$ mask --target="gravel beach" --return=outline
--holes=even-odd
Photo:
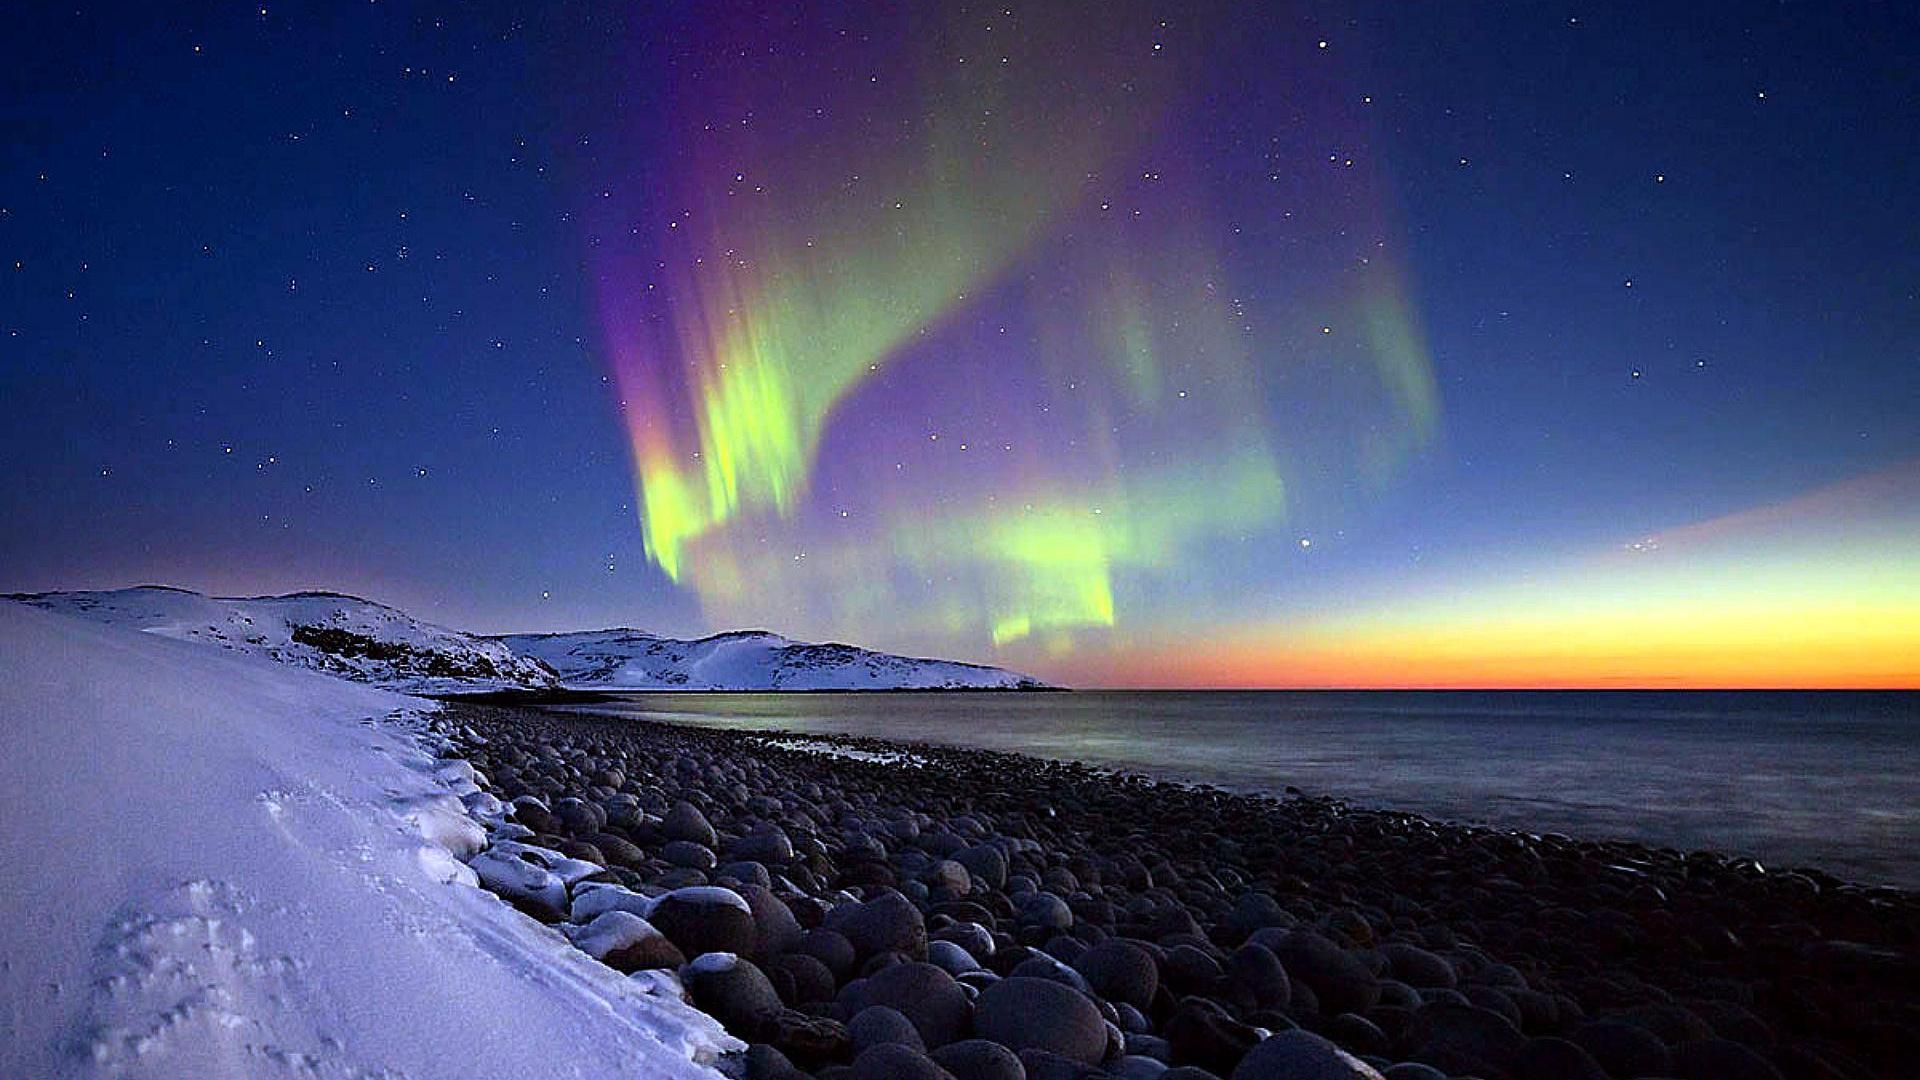
[[[854,739],[711,730],[490,704],[452,703],[436,719],[485,789],[469,806],[490,824],[491,846],[471,861],[480,883],[606,962],[643,980],[678,980],[692,1000],[752,1047],[729,1067],[744,1077],[1253,1080],[1561,1080],[1810,1080],[1920,1077],[1920,896],[1695,852],[1459,826],[1312,797],[1260,798],[1013,755]]]

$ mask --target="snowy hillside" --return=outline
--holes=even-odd
[[[471,1080],[480,1076],[719,1079],[704,1062],[739,1045],[708,1018],[601,964],[469,882],[473,873],[458,861],[481,833],[458,797],[462,775],[427,754],[400,712],[428,703],[244,656],[59,616],[0,599],[0,783],[9,807],[0,818],[0,996],[0,1077],[234,1078],[280,1076]]]
[[[200,642],[406,692],[427,693],[543,688],[554,685],[554,673],[496,641],[434,626],[377,603],[339,594],[317,592],[254,598],[215,598],[184,590],[147,586],[113,591],[30,594],[12,597],[40,608],[162,636]]]
[[[590,689],[759,690],[1002,689],[1041,688],[1045,685],[1020,674],[987,666],[893,655],[840,644],[808,644],[761,631],[740,631],[691,640],[665,638],[633,630],[608,630],[575,633],[512,635],[500,639],[522,655],[538,659],[557,672],[566,687]]]

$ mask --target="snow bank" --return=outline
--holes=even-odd
[[[622,978],[489,894],[463,884],[473,873],[457,861],[477,840],[460,809],[472,777],[423,753],[395,714],[424,703],[379,690],[173,640],[88,623],[0,601],[0,934],[0,1076],[460,1078],[492,1076],[714,1078],[701,1062],[738,1045],[711,1020],[670,998],[671,980]]]
[[[385,605],[337,593],[309,592],[270,597],[218,598],[173,588],[145,586],[109,591],[28,594],[12,597],[44,609],[161,636],[200,642],[410,693],[453,693],[508,689],[543,689],[555,684],[553,672],[498,642],[427,623]]]

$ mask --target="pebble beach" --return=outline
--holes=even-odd
[[[1258,797],[1011,754],[854,738],[729,731],[467,702],[446,704],[435,722],[483,789],[468,805],[488,826],[490,845],[470,862],[482,885],[608,965],[687,997],[750,1047],[725,1064],[744,1078],[1239,1080],[1746,1080],[1920,1076],[1920,896],[1897,889],[1855,886],[1822,873],[1622,842],[1461,826],[1304,795]]]

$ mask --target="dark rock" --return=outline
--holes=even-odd
[[[1716,1037],[1686,1042],[1673,1048],[1673,1071],[1682,1080],[1783,1080],[1781,1072],[1752,1049],[1731,1040]]]
[[[840,904],[829,912],[823,925],[842,934],[854,947],[857,954],[863,957],[886,951],[897,951],[916,958],[925,956],[927,938],[924,918],[918,909],[900,893],[889,890],[866,902]]]
[[[795,947],[796,951],[812,956],[820,960],[834,976],[836,980],[843,980],[854,971],[858,958],[855,948],[845,936],[837,931],[821,927],[807,930]]]
[[[1008,869],[1004,854],[997,848],[985,845],[978,845],[955,853],[953,858],[990,889],[998,890],[1005,887]]]
[[[1100,1062],[1108,1043],[1107,1025],[1100,1012],[1087,997],[1059,983],[1043,979],[1017,977],[1002,980],[980,993],[974,1017],[974,1029],[980,1036],[1019,1052],[1031,1048],[1045,1050],[1090,1064]]]
[[[761,1025],[760,1036],[795,1061],[809,1068],[831,1061],[845,1060],[851,1052],[851,1038],[845,1026],[832,1018],[804,1013],[790,1009],[785,1009]]]
[[[786,832],[776,826],[764,826],[726,846],[730,858],[761,863],[772,866],[782,866],[794,859],[794,848]]]
[[[954,1080],[952,1075],[922,1053],[897,1043],[882,1043],[865,1050],[854,1059],[850,1076],[852,1080]]]
[[[1328,1014],[1347,1012],[1363,1013],[1378,1001],[1379,987],[1372,973],[1360,959],[1323,935],[1310,930],[1295,930],[1281,938],[1273,950],[1294,983],[1306,983],[1313,991],[1321,1012]]]
[[[668,843],[661,849],[661,857],[670,864],[679,867],[704,871],[714,869],[718,862],[712,850],[698,843],[677,840]]]
[[[671,891],[654,905],[648,920],[686,954],[693,957],[714,951],[748,955],[754,953],[756,929],[749,905],[736,892],[712,886],[697,886]]]
[[[1378,1072],[1325,1038],[1305,1031],[1294,1030],[1279,1033],[1262,1041],[1246,1052],[1231,1074],[1231,1080],[1382,1080]]]
[[[857,1014],[872,1005],[885,1005],[900,1012],[918,1030],[925,1047],[937,1048],[962,1037],[966,1032],[971,1007],[966,994],[948,973],[934,965],[922,962],[907,962],[890,966],[869,977],[849,983],[840,993],[839,1000],[850,1014]]]
[[[767,958],[790,950],[797,945],[805,933],[786,904],[764,886],[744,883],[736,892],[747,901],[752,914],[755,928],[755,941],[752,951],[754,957],[763,961]]]
[[[774,956],[766,962],[765,968],[771,979],[775,970],[790,978],[794,996],[792,1004],[832,1001],[835,997],[836,982],[830,970],[816,957],[800,952],[789,952]]]
[[[976,1038],[954,1042],[933,1051],[932,1059],[959,1080],[1027,1080],[1027,1075],[1019,1057],[1005,1046],[983,1039]]]
[[[1584,1025],[1571,1032],[1570,1040],[1583,1048],[1613,1077],[1654,1077],[1670,1075],[1673,1069],[1672,1057],[1666,1045],[1655,1035],[1643,1027],[1617,1020],[1599,1020]]]
[[[1470,1005],[1434,1002],[1417,1010],[1402,1041],[1409,1048],[1406,1056],[1412,1060],[1430,1064],[1450,1073],[1478,1075],[1493,1080],[1504,1080],[1511,1075],[1509,1065],[1525,1043],[1525,1037],[1505,1018],[1496,1013]]]
[[[1050,931],[1066,930],[1073,925],[1074,917],[1069,905],[1058,896],[1048,892],[1041,892],[1035,894],[1021,905],[1018,918],[1022,925]]]
[[[928,949],[929,961],[956,976],[971,971],[982,969],[982,965],[963,947],[949,940],[937,939],[929,942]]]
[[[1120,939],[1112,939],[1086,950],[1073,962],[1073,966],[1084,978],[1094,992],[1111,1001],[1127,1003],[1141,1009],[1149,1008],[1159,985],[1158,970],[1152,955],[1139,945]]]
[[[1529,1080],[1608,1080],[1608,1074],[1588,1052],[1575,1043],[1560,1038],[1542,1037],[1529,1040],[1521,1049],[1514,1061],[1514,1074]]]
[[[1385,1056],[1391,1049],[1391,1040],[1381,1028],[1368,1019],[1355,1014],[1343,1013],[1327,1020],[1320,1033],[1348,1052],[1357,1056]]]
[[[779,1049],[767,1043],[755,1043],[749,1046],[743,1057],[746,1080],[805,1080],[806,1074],[792,1063]]]
[[[728,1031],[744,1039],[760,1037],[773,1019],[786,1011],[774,988],[761,970],[750,961],[723,953],[710,953],[696,958],[682,969],[681,977],[695,1006],[722,1022]]]
[[[661,821],[661,834],[666,840],[694,843],[710,849],[717,844],[717,834],[704,814],[689,802],[682,800],[674,805]]]
[[[1257,1008],[1285,1009],[1292,1001],[1292,984],[1285,967],[1273,952],[1260,944],[1248,942],[1229,955],[1225,968],[1226,977],[1238,993]]]
[[[926,1050],[925,1042],[913,1024],[899,1011],[884,1005],[869,1005],[855,1013],[846,1025],[856,1054],[881,1043],[896,1042],[922,1052]]]
[[[1259,1032],[1249,1025],[1236,1021],[1216,1005],[1199,998],[1191,998],[1181,1004],[1164,1026],[1163,1033],[1170,1046],[1174,1059],[1184,1064],[1195,1064],[1223,1076],[1231,1074],[1240,1061],[1261,1039]]]
[[[1390,942],[1380,947],[1380,952],[1386,959],[1395,978],[1415,988],[1452,988],[1458,985],[1458,977],[1455,969],[1440,956],[1414,945],[1397,942]]]
[[[1020,1052],[1018,1057],[1028,1080],[1106,1080],[1107,1074],[1097,1066],[1043,1050],[1029,1048]]]
[[[1169,1068],[1163,1063],[1153,1058],[1129,1055],[1112,1062],[1107,1067],[1108,1074],[1115,1080],[1158,1080]]]

